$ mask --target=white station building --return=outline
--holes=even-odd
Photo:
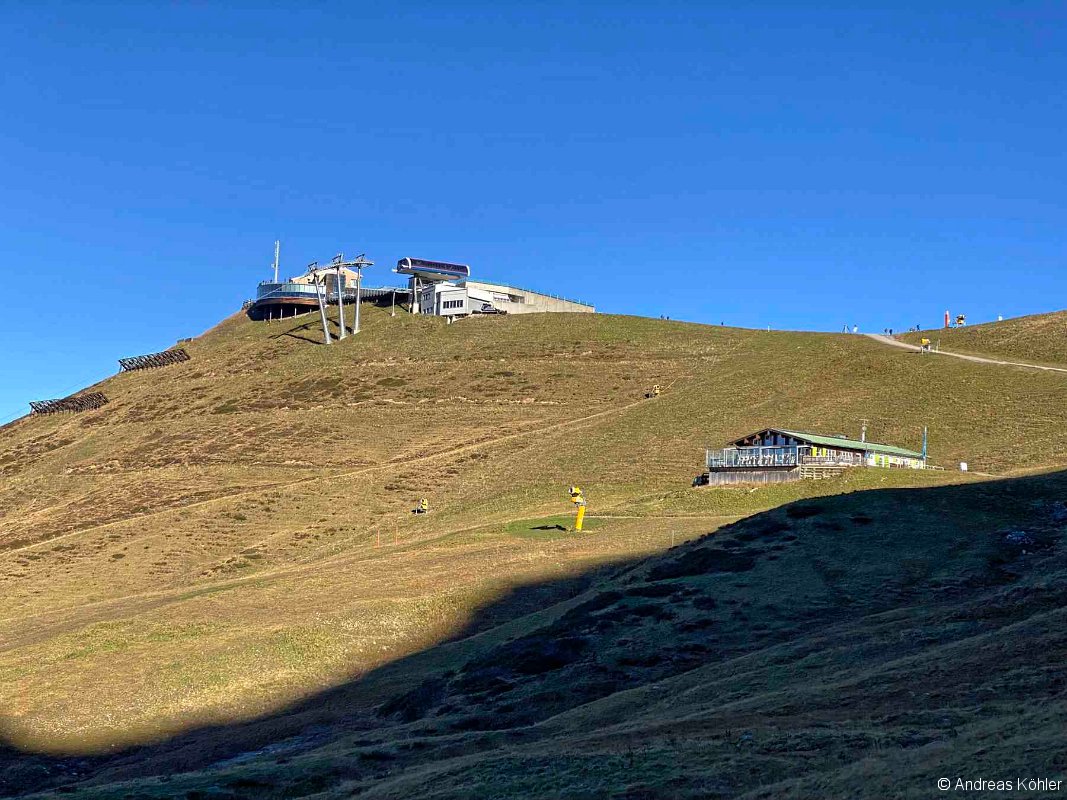
[[[563,312],[578,313],[595,313],[593,305],[548,294],[501,284],[470,280],[470,268],[466,265],[412,258],[398,260],[396,272],[410,276],[411,312],[453,318],[485,314],[510,314]]]

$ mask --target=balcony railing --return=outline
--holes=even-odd
[[[271,297],[307,296],[311,297],[315,297],[316,293],[316,288],[314,284],[306,284],[291,282],[282,283],[262,282],[257,288],[257,299],[265,299]]]
[[[707,469],[796,467],[802,465],[854,466],[863,465],[863,454],[838,451],[813,456],[810,446],[760,446],[727,448],[720,450],[707,450]]]
[[[707,451],[707,469],[740,468],[779,467],[794,467],[799,464],[800,454],[800,447],[762,447],[728,448],[717,451]]]
[[[801,464],[810,465],[851,466],[862,466],[864,463],[864,458],[862,453],[837,451],[826,455],[812,455],[807,452],[803,453],[801,457]]]
[[[315,299],[317,292],[315,284],[288,282],[283,283],[261,282],[257,289],[257,300],[278,300],[282,301],[292,298],[306,298]],[[387,296],[394,293],[398,296],[410,296],[410,290],[404,287],[373,287],[363,286],[361,290],[361,299],[366,300],[372,300]],[[345,302],[354,302],[356,298],[356,286],[344,286],[343,290]],[[337,304],[337,293],[335,289],[331,288],[324,292],[325,301],[330,304]]]

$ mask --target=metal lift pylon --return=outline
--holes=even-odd
[[[336,271],[336,282],[341,331],[339,338],[344,338],[346,334],[343,309],[344,293],[341,284],[343,270],[348,269],[356,273],[355,298],[353,316],[352,334],[359,334],[361,326],[361,317],[360,312],[362,288],[362,271],[365,267],[373,266],[374,262],[367,259],[364,252],[349,261],[344,260],[343,253],[339,253],[332,261],[331,265]]]
[[[316,290],[316,297],[320,313],[320,317],[324,334],[324,343],[329,346],[332,341],[328,326],[328,322],[326,310],[326,300],[323,295],[324,288],[321,284],[317,272],[317,262],[312,262],[309,266],[309,271]]]

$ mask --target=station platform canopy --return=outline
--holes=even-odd
[[[466,265],[453,263],[406,257],[399,260],[395,269],[396,273],[410,275],[426,281],[443,281],[462,280],[470,277],[470,267]]]

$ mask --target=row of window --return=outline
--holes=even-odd
[[[442,309],[453,309],[462,308],[464,305],[464,300],[445,300],[442,304]]]

